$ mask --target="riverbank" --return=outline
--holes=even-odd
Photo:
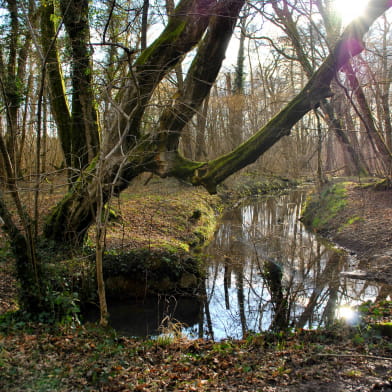
[[[392,190],[379,185],[377,180],[360,181],[340,181],[327,185],[319,194],[315,194],[310,200],[304,213],[303,220],[312,230],[328,238],[351,253],[357,260],[357,267],[360,271],[353,272],[352,276],[356,275],[361,278],[382,282],[388,285],[392,283]],[[390,286],[390,293],[392,293],[392,287]]]
[[[173,323],[163,330],[166,334],[154,339],[133,339],[124,337],[109,329],[103,329],[93,325],[80,326],[76,322],[49,327],[39,323],[34,324],[9,317],[1,319],[0,338],[0,390],[12,392],[79,391],[125,392],[130,391],[241,391],[293,392],[314,391],[355,392],[392,391],[392,344],[390,336],[377,328],[370,326],[381,321],[391,322],[392,310],[390,302],[374,305],[368,304],[364,309],[366,315],[359,327],[350,327],[340,324],[326,330],[311,331],[301,330],[291,333],[276,333],[250,334],[244,339],[215,342],[203,340],[189,340],[181,335],[179,326]],[[175,245],[181,240],[179,228],[193,231],[193,221],[181,227],[162,214],[169,209],[165,203],[169,200],[176,200],[174,189],[157,199],[163,188],[159,181],[148,184],[151,188],[155,187],[157,192],[147,193],[142,185],[138,198],[129,197],[130,207],[144,214],[138,221],[130,222],[125,237],[130,242],[139,239],[143,245],[160,244],[167,250],[169,232],[176,236]],[[177,215],[183,213],[187,220],[194,215],[194,205],[185,189],[177,200],[188,204],[192,207],[186,214],[183,207],[175,202]],[[120,208],[112,207],[119,216],[109,224],[120,233],[119,225],[128,218],[122,203]],[[112,243],[114,249],[123,249],[125,242],[119,244],[109,230],[108,244]],[[167,224],[164,231],[151,227],[151,222]],[[147,199],[148,209],[141,208],[140,201]],[[145,234],[137,235],[138,231],[149,234],[148,241]]]
[[[239,177],[222,190],[219,196],[209,194],[204,188],[192,186],[171,178],[164,179],[142,175],[118,198],[114,198],[110,206],[111,217],[108,223],[106,241],[105,270],[109,295],[120,297],[145,295],[149,290],[156,293],[161,286],[162,291],[192,290],[202,275],[197,257],[197,250],[213,235],[217,219],[225,207],[253,194],[262,194],[281,191],[291,185],[291,181],[270,176],[262,176],[257,173],[250,173]],[[80,297],[95,302],[94,260],[95,234],[93,226],[89,232],[88,245],[81,254],[72,252],[71,258],[57,248],[48,251],[49,262],[52,276],[61,275],[66,282],[67,290],[80,291]],[[17,285],[14,275],[12,254],[4,235],[0,231],[0,261],[2,269],[0,276],[0,314],[17,309]],[[58,202],[67,190],[66,178],[54,177],[42,185],[42,193],[39,216],[44,217],[48,210]],[[33,208],[30,188],[32,184],[26,183],[21,196],[28,210]]]

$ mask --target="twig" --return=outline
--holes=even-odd
[[[336,354],[330,353],[332,354],[316,354],[317,356],[321,356],[340,357],[344,358],[347,357],[358,357],[371,359],[386,360],[392,361],[392,356],[391,358],[385,357],[374,356],[370,355],[352,354]]]

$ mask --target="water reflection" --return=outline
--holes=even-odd
[[[205,337],[217,340],[229,337],[241,338],[251,331],[280,330],[287,328],[315,328],[333,321],[340,307],[387,296],[383,286],[360,280],[356,280],[340,276],[341,271],[354,269],[353,261],[344,251],[335,249],[306,229],[300,221],[300,212],[306,196],[306,190],[296,190],[284,195],[259,199],[227,212],[222,219],[213,241],[205,251],[208,268],[208,275],[200,290],[200,297],[191,299],[168,297],[148,298],[141,301],[128,301],[109,304],[110,322],[113,327],[128,336],[145,336],[159,334],[168,320],[187,325],[182,331],[190,337]]]
[[[340,277],[340,272],[348,268],[350,261],[346,253],[332,248],[305,229],[299,220],[301,208],[306,195],[305,191],[297,190],[285,195],[258,200],[226,213],[212,242],[206,251],[210,264],[204,291],[204,310],[201,323],[186,331],[195,335],[221,339],[226,337],[241,338],[249,331],[280,330],[288,327],[311,328],[330,322],[335,318],[337,306],[376,298],[379,292],[379,287],[360,281]]]
[[[111,326],[121,334],[126,336],[137,337],[155,336],[166,332],[170,326],[176,324],[176,328],[180,325],[189,326],[199,322],[203,304],[200,300],[193,298],[178,298],[174,296],[152,296],[140,299],[108,300],[109,320]],[[84,321],[98,322],[99,318],[99,311],[95,306],[94,308],[86,309],[84,313]]]

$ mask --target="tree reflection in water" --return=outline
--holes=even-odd
[[[345,252],[334,248],[305,229],[299,219],[306,192],[302,190],[297,190],[285,195],[260,199],[229,211],[224,216],[212,242],[206,250],[210,264],[204,290],[204,310],[196,332],[197,336],[219,339],[227,337],[240,338],[250,331],[272,330],[276,331],[294,327],[314,328],[332,321],[340,304],[352,303],[376,298],[381,287],[369,285],[364,282],[340,277],[340,272],[350,268],[350,259]]]

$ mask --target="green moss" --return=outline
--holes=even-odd
[[[341,226],[338,231],[340,232],[347,228],[348,227],[356,223],[357,222],[363,221],[365,219],[362,217],[356,216],[352,216],[354,217],[349,218],[346,223]]]
[[[207,167],[205,162],[192,161],[185,158],[178,153],[174,158],[173,167],[170,172],[170,175],[177,177],[190,182],[197,185],[200,177],[203,176]]]
[[[377,191],[384,191],[392,189],[392,179],[388,178],[384,178],[386,179],[380,179],[375,182],[374,179],[366,183],[362,184],[362,187],[365,189],[373,189]]]
[[[372,326],[373,331],[374,330],[382,336],[388,337],[391,338],[392,336],[392,322],[380,322],[382,323],[374,324]]]
[[[162,34],[147,48],[143,51],[137,60],[136,63],[137,66],[141,66],[144,65],[150,61],[154,54],[160,47],[169,45],[182,33],[186,26],[186,20],[181,20],[180,22],[177,20],[172,20]]]
[[[330,186],[330,185],[319,194],[310,196],[305,205],[302,215],[302,220],[307,226],[311,227],[314,231],[323,232],[328,231],[331,227],[332,221],[344,208],[347,204],[347,187],[349,183],[340,183]],[[351,224],[356,220],[351,220]]]

